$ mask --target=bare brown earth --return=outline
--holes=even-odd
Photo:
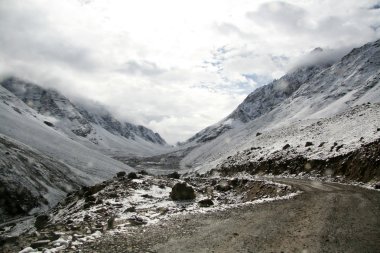
[[[380,252],[380,192],[357,187],[330,183],[322,183],[305,180],[287,179],[278,180],[294,186],[303,191],[303,193],[290,200],[284,200],[237,208],[214,213],[179,216],[166,222],[152,226],[136,228],[131,234],[107,235],[95,243],[82,246],[83,252],[226,252],[369,252]]]

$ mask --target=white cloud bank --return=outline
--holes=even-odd
[[[121,118],[137,124],[142,124],[158,132],[171,143],[184,140],[203,128],[219,120],[228,114],[255,88],[281,76],[295,64],[297,58],[316,47],[343,50],[380,38],[380,10],[378,1],[362,0],[328,1],[312,0],[308,1],[294,0],[285,2],[236,0],[182,1],[71,0],[0,0],[0,72],[2,76],[12,74],[61,91],[70,96],[90,98],[106,105]]]

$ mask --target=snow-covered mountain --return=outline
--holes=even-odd
[[[259,135],[294,124],[298,126],[303,122],[333,117],[337,114],[350,110],[354,107],[369,102],[380,103],[380,40],[379,40],[354,49],[335,64],[301,67],[263,87],[257,89],[248,96],[229,116],[217,123],[203,130],[188,140],[185,146],[197,146],[181,161],[181,167],[206,170],[216,166],[238,151],[246,148],[255,146]],[[260,145],[273,146],[274,140],[273,138],[267,143],[260,143]],[[367,125],[363,128],[371,132],[374,125]],[[284,135],[284,140],[292,138]],[[282,144],[277,145],[282,148]]]
[[[25,214],[30,212],[35,208],[39,210],[52,206],[70,191],[77,188],[81,185],[91,185],[113,177],[118,171],[134,171],[128,166],[110,157],[116,155],[129,155],[140,156],[157,154],[165,151],[170,148],[159,135],[144,127],[118,121],[108,111],[96,109],[91,110],[91,106],[83,106],[75,104],[56,91],[44,89],[36,85],[13,78],[8,78],[1,82],[0,89],[0,143],[1,147],[0,160],[0,180],[1,186],[0,193],[2,197],[7,196],[7,201],[0,202],[0,217],[7,216],[1,212],[11,211],[7,215]]]

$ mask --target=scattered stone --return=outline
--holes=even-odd
[[[140,195],[144,198],[155,198],[151,195],[148,194],[147,194]]]
[[[91,187],[83,187],[85,190],[85,196],[87,196],[95,194],[104,189],[106,185],[104,184],[98,184],[96,185],[95,185]]]
[[[134,172],[130,172],[127,177],[129,178],[127,179],[137,179],[138,178],[136,173]]]
[[[147,224],[148,223],[141,218],[135,215],[130,218],[128,220],[132,226],[135,226]]]
[[[200,207],[208,207],[214,205],[213,201],[210,199],[202,199],[204,200],[200,200],[198,203]]]
[[[185,183],[178,183],[174,185],[170,194],[171,199],[180,201],[183,200],[192,200],[196,198],[194,190],[191,186],[189,186]]]
[[[96,197],[95,197],[91,195],[89,197],[88,195],[85,199],[85,202],[95,202],[96,201]]]
[[[139,174],[144,175],[149,175],[149,173],[147,171],[143,170],[139,171]]]
[[[109,194],[109,197],[112,198],[118,198],[118,194],[115,192],[113,192]]]
[[[38,216],[37,217],[35,221],[35,224],[34,224],[37,230],[39,230],[43,228],[47,225],[50,218],[50,216],[46,214],[42,214]]]
[[[10,152],[6,151],[8,152],[5,152],[5,155],[10,155]]]
[[[323,147],[326,142],[321,142],[318,147]]]
[[[307,143],[306,141],[305,147],[313,146],[314,144],[313,143],[308,141]]]
[[[136,210],[135,206],[130,206],[132,207],[128,207],[127,210],[126,208],[124,212],[136,212]]]
[[[257,138],[259,136],[263,134],[259,132],[257,132],[256,135]]]
[[[161,189],[165,189],[166,187],[164,184],[160,184],[159,187]]]
[[[113,229],[114,227],[115,220],[115,216],[111,216],[107,221],[107,229]]]
[[[342,144],[336,147],[336,151],[338,151],[345,145]]]
[[[174,172],[167,175],[168,178],[176,179],[179,179],[180,178],[180,174],[178,172]]]
[[[158,206],[157,211],[162,215],[166,214],[169,210],[167,207],[159,207]]]
[[[54,124],[48,121],[44,121],[44,125],[45,124],[50,127],[54,127]]]
[[[290,144],[286,144],[285,147],[284,145],[282,149],[285,150],[289,148],[290,148]]]
[[[226,192],[224,191],[228,191],[232,188],[231,187],[227,181],[221,181],[217,186],[216,184],[215,189],[219,191]]]
[[[31,245],[29,245],[33,248],[38,248],[46,246],[52,241],[49,240],[41,240],[31,243]]]
[[[126,172],[124,171],[120,171],[122,172],[119,172],[116,174],[118,178],[121,178],[125,176],[126,174]]]

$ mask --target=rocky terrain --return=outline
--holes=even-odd
[[[15,238],[10,236],[19,230],[22,222],[17,224],[8,224],[2,227],[2,243],[6,253],[30,247],[41,250],[45,248],[53,252],[65,249],[69,251],[78,249],[82,244],[91,242],[106,234],[129,234],[137,226],[147,226],[164,222],[185,214],[214,212],[244,205],[291,197],[296,191],[291,187],[286,185],[263,180],[257,180],[243,175],[233,178],[187,178],[182,181],[176,173],[160,177],[148,175],[143,172],[139,174],[120,172],[112,179],[90,187],[84,187],[77,191],[71,193],[53,209],[48,212],[30,220],[24,221],[25,227],[24,235]],[[35,222],[32,228],[25,225]]]

